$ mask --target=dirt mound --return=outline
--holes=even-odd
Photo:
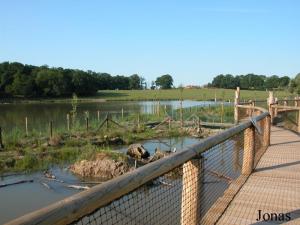
[[[100,155],[97,155],[96,159],[91,161],[85,160],[83,160],[72,165],[71,165],[69,169],[74,173],[84,177],[92,177],[104,179],[110,179],[121,175],[129,171],[131,169],[130,168],[127,162],[123,160],[122,161],[118,161],[111,159],[107,156],[103,154],[98,154]]]

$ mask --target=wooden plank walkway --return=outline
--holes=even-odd
[[[276,127],[272,127],[271,134],[271,144],[264,155],[263,155],[254,172],[249,178],[230,204],[220,219],[217,224],[228,224],[232,225],[251,224],[255,225],[270,224],[300,224],[300,136],[290,131]],[[273,222],[269,219],[266,223],[263,219],[257,222],[258,214],[258,209],[265,213],[277,213],[277,221],[275,221],[275,215],[271,216],[274,218]],[[279,213],[289,214],[291,219],[288,221],[287,215],[282,221],[282,214]],[[266,219],[271,217],[264,215]]]

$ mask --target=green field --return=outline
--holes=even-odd
[[[199,89],[183,89],[181,93],[181,89],[157,90],[108,90],[98,91],[98,95],[97,98],[108,100],[177,100],[182,98],[190,100],[214,100],[216,95],[217,100],[222,100],[226,101],[234,99],[234,90],[228,89],[212,89],[203,88]],[[245,90],[241,90],[241,99],[252,100],[265,100],[268,96],[268,92],[266,91]],[[274,91],[274,96],[280,99],[286,97],[292,97],[292,94],[286,91]],[[95,99],[95,97],[91,97],[91,99]]]

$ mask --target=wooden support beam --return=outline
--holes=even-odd
[[[89,119],[90,118],[86,117],[86,129],[87,133],[89,129]]]
[[[298,112],[298,124],[297,122],[298,127],[297,128],[299,134],[300,132],[300,109]]]
[[[53,121],[51,120],[49,124],[49,128],[50,138],[54,137],[53,136]]]
[[[182,201],[181,204],[181,225],[195,225],[199,224],[200,216],[200,204],[201,204],[200,200],[202,184],[203,173],[202,172],[202,168],[204,168],[203,163],[203,159],[192,159],[184,164],[183,167]]]
[[[70,116],[68,113],[66,117],[67,119],[67,130],[70,131]]]
[[[235,92],[234,107],[234,120],[235,124],[237,124],[239,120],[239,111],[238,107],[240,100],[240,89],[238,86],[237,89]]]
[[[271,127],[271,118],[272,117],[268,116],[264,119],[262,120],[264,120],[263,127],[264,125],[263,132],[263,142],[265,147],[268,147],[270,144]]]
[[[272,91],[269,92],[268,104],[269,112],[271,116],[271,122],[273,125],[274,113],[274,109],[272,108],[272,104],[273,105],[275,101],[274,96]]]
[[[2,127],[0,127],[0,152],[3,148],[4,150],[4,147],[2,137]]]
[[[244,153],[243,157],[242,174],[245,175],[250,175],[252,172],[254,166],[254,162],[255,140],[255,130],[254,126],[251,126],[245,130],[244,133]]]
[[[25,128],[26,136],[28,136],[28,119],[26,115],[25,120]]]

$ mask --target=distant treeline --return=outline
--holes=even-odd
[[[123,76],[112,76],[107,73],[98,73],[90,71],[77,70],[73,69],[55,68],[50,68],[47,66],[38,66],[26,65],[16,62],[11,63],[7,62],[0,63],[0,96],[44,97],[53,97],[70,96],[74,93],[83,96],[94,95],[99,90],[104,90],[108,89],[112,90],[117,89],[121,89],[125,90],[130,89],[141,89],[145,88],[145,79],[135,74],[129,77]]]
[[[248,75],[238,75],[234,76],[230,74],[229,74],[224,75],[222,74],[217,76],[213,79],[212,83],[208,84],[209,87],[223,88],[228,89],[233,89],[237,87],[240,87],[241,89],[258,90],[262,90],[269,89],[267,90],[278,89],[285,89],[289,87],[290,82],[290,78],[287,76],[280,77],[276,75],[270,76],[268,77],[264,75],[246,74]]]

